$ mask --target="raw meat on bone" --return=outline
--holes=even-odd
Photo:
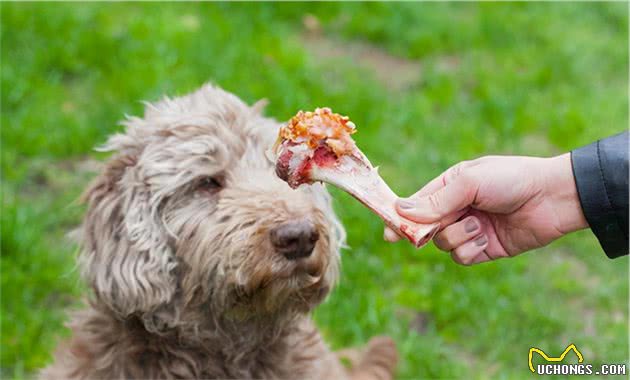
[[[334,113],[328,108],[318,108],[313,112],[305,112],[301,111],[280,129],[278,139],[272,150],[276,165],[276,174],[293,188],[318,181],[329,183],[349,193],[384,220],[387,225],[401,236],[405,237],[417,247],[423,246],[432,238],[439,228],[439,224],[421,224],[402,218],[395,210],[396,195],[383,180],[367,158],[358,148],[350,135],[356,131],[356,127],[347,117]]]

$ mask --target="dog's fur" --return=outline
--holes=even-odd
[[[87,308],[75,314],[70,324],[73,336],[58,348],[54,363],[39,374],[45,379],[194,378],[290,378],[294,379],[391,378],[396,361],[396,349],[389,338],[374,338],[360,357],[353,355],[353,366],[347,370],[327,347],[309,317],[310,311],[324,299],[337,280],[340,250],[345,234],[331,207],[330,197],[324,187],[318,184],[293,190],[273,174],[273,166],[265,157],[265,150],[272,145],[280,124],[261,115],[261,105],[249,107],[238,98],[208,84],[190,95],[146,105],[144,118],[129,117],[124,123],[126,132],[112,136],[103,150],[115,152],[102,172],[83,194],[88,207],[80,232],[81,250],[79,261],[83,276],[93,290]],[[320,237],[310,258],[288,260],[273,249],[268,232],[277,225],[306,218],[315,225]]]

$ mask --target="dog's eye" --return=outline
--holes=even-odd
[[[198,189],[204,191],[212,193],[215,193],[219,191],[223,186],[220,180],[216,178],[212,177],[205,177],[200,180],[198,187]]]

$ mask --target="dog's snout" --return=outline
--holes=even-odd
[[[319,233],[312,222],[307,220],[300,220],[286,223],[276,227],[270,231],[270,238],[273,245],[279,253],[283,254],[288,260],[294,260],[310,256],[319,237]]]

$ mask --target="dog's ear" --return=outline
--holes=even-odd
[[[257,114],[262,115],[264,110],[267,106],[269,104],[269,100],[265,98],[262,98],[254,103],[251,107],[252,111]]]
[[[136,315],[142,318],[148,331],[159,332],[175,324],[178,319],[178,292],[184,266],[173,254],[159,216],[160,203],[154,204],[147,185],[138,176],[135,156],[131,154],[113,157],[102,173],[89,187],[83,197],[88,206],[82,229],[82,248],[80,259],[83,275],[92,286],[98,300],[104,303],[121,317]]]

